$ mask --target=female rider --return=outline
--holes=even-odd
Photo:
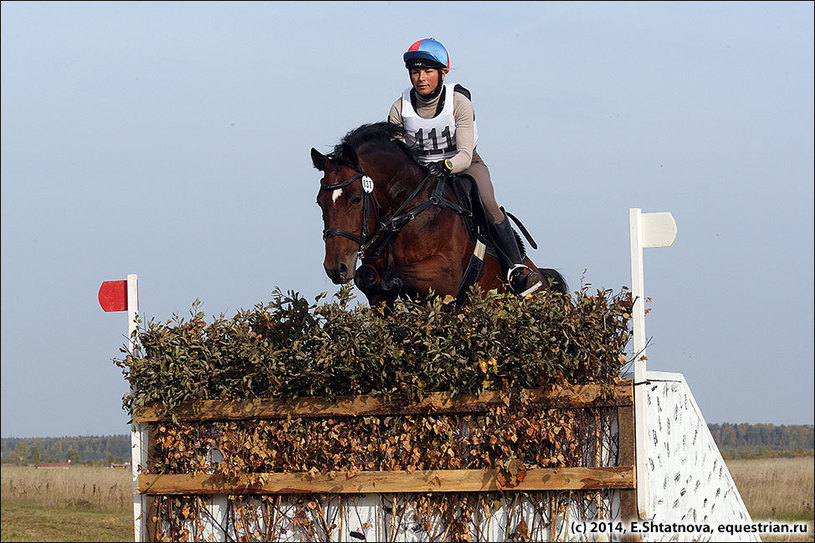
[[[449,70],[449,56],[443,44],[431,38],[426,38],[413,43],[403,57],[411,82],[411,87],[406,89],[391,107],[388,121],[405,128],[407,145],[412,148],[418,160],[427,165],[433,164],[447,173],[469,175],[476,181],[488,217],[490,233],[509,283],[515,293],[524,296],[543,286],[540,275],[523,264],[520,248],[508,218],[496,201],[488,168],[476,151],[478,137],[474,111],[469,91],[460,85],[444,84],[444,78]]]

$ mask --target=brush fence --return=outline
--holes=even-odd
[[[329,472],[246,473],[226,478],[216,473],[158,473],[155,434],[167,418],[151,408],[136,412],[143,439],[135,443],[146,467],[137,477],[136,491],[142,499],[142,522],[136,522],[136,540],[152,541],[404,541],[727,540],[728,533],[631,533],[629,521],[644,518],[660,523],[745,524],[751,520],[682,375],[650,372],[647,387],[648,419],[648,503],[637,506],[633,381],[628,380],[612,385],[587,385],[524,391],[526,408],[551,413],[569,411],[581,445],[565,466],[550,468],[509,461],[497,469],[412,470]],[[500,410],[508,401],[495,391],[475,397],[433,393],[417,404],[393,405],[378,397],[359,396],[327,401],[315,398],[295,400],[207,401],[175,410],[176,420],[205,425],[223,421],[258,421],[302,418],[338,420],[357,417],[389,417],[478,416]],[[224,460],[219,450],[210,450],[206,458],[213,466]],[[457,425],[458,438],[467,437],[467,423]],[[626,532],[606,529],[621,521]]]

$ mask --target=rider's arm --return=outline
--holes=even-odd
[[[457,154],[453,156],[450,160],[453,166],[452,173],[459,173],[470,167],[472,161],[474,145],[474,113],[472,102],[466,97],[458,92],[454,92],[454,110],[453,112],[456,125],[456,140]]]

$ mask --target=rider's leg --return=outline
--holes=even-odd
[[[495,198],[488,168],[478,154],[474,151],[471,166],[462,173],[470,175],[475,179],[479,189],[480,195],[488,216],[490,234],[495,245],[503,268],[507,275],[507,280],[515,293],[523,296],[539,289],[542,285],[542,280],[539,274],[524,265],[519,245],[508,219],[498,204]]]
[[[507,216],[504,220],[489,226],[491,236],[496,245],[496,249],[503,266],[507,273],[507,280],[515,293],[524,296],[537,290],[543,285],[540,275],[526,266],[523,260],[516,236]]]

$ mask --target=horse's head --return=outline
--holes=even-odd
[[[314,167],[323,173],[317,198],[317,204],[321,207],[324,226],[325,253],[324,268],[327,274],[335,284],[347,283],[354,278],[357,258],[368,234],[366,216],[369,211],[369,195],[372,189],[372,183],[361,170],[356,154],[351,147],[345,146],[341,158],[331,158],[320,153],[315,149],[311,148],[311,155]]]

